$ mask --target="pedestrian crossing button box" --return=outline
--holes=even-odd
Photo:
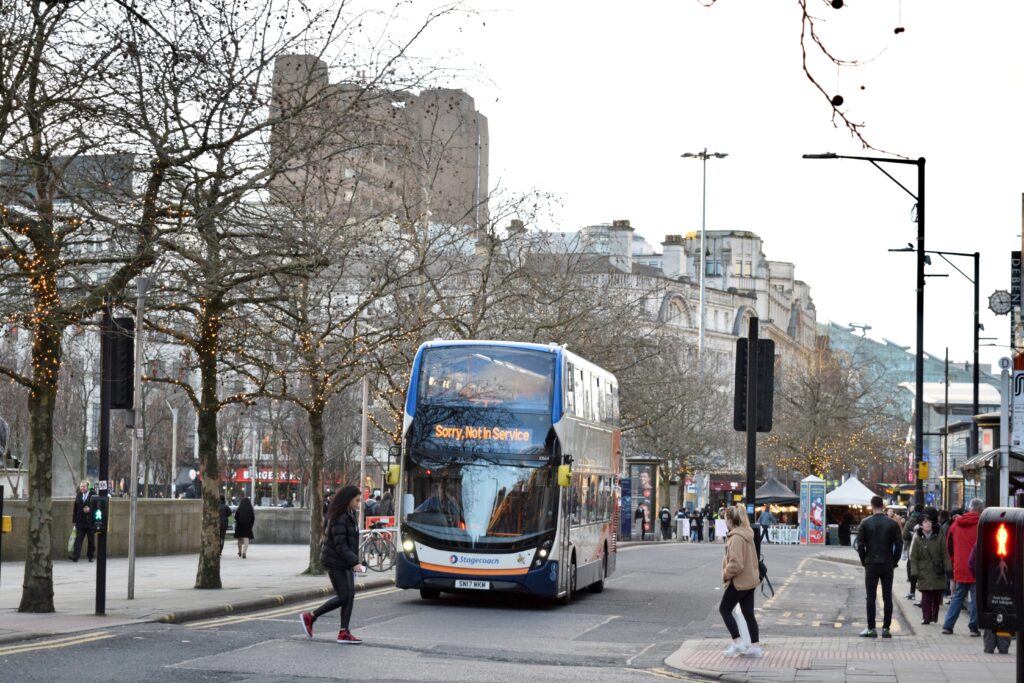
[[[1003,631],[1024,631],[1024,509],[992,507],[982,511],[978,529],[978,540],[975,552],[975,571],[978,606],[978,623],[981,628]],[[954,553],[959,551],[954,546]]]

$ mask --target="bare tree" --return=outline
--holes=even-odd
[[[774,430],[761,440],[767,461],[780,469],[831,478],[852,472],[863,472],[906,461],[906,436],[909,425],[900,412],[894,396],[885,389],[884,370],[869,362],[859,362],[849,356],[832,352],[823,342],[804,363],[783,368],[776,385]]]
[[[795,0],[800,9],[801,24],[800,29],[801,67],[805,76],[815,89],[823,96],[831,110],[833,125],[846,128],[850,135],[861,144],[863,148],[882,151],[872,145],[863,134],[864,122],[854,120],[844,106],[847,101],[840,92],[830,91],[822,82],[819,69],[813,62],[822,60],[829,66],[838,69],[849,67],[856,67],[870,60],[841,57],[838,53],[821,34],[821,25],[826,22],[818,12],[833,14],[845,6],[844,0]],[[719,0],[697,0],[703,5],[709,7],[715,4]],[[897,36],[905,31],[904,26],[897,26],[894,31]],[[812,5],[818,8],[816,12]]]
[[[51,541],[50,535],[54,421],[62,359],[62,341],[67,328],[96,314],[106,297],[118,294],[135,274],[152,262],[157,231],[157,191],[163,180],[158,170],[149,174],[147,191],[138,196],[128,182],[132,159],[109,154],[124,151],[122,140],[134,137],[111,119],[110,105],[123,99],[112,83],[123,69],[120,37],[103,29],[104,9],[92,3],[53,3],[38,1],[12,4],[0,17],[0,158],[4,159],[0,182],[0,294],[6,302],[10,321],[32,333],[32,372],[0,365],[0,373],[28,389],[29,526],[22,597],[19,612],[53,612]],[[101,250],[90,248],[113,237]]]

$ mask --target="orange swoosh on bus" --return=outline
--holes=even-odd
[[[468,576],[477,575],[489,575],[493,576],[506,575],[522,575],[528,573],[528,568],[506,569],[476,569],[468,570],[464,568],[458,568],[421,562],[420,564],[421,568],[443,573],[466,575]]]

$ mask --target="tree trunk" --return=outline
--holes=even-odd
[[[309,565],[305,573],[319,575],[324,573],[324,569],[320,561],[320,548],[324,537],[323,502],[323,488],[322,477],[324,462],[323,406],[307,412],[310,429],[310,436],[312,444],[312,461],[310,469],[310,493],[309,497],[310,513],[310,558]]]
[[[61,359],[61,330],[45,321],[34,329],[32,356],[36,385],[29,393],[28,403],[29,417],[29,441],[28,532],[22,596],[18,612],[44,613],[54,612],[52,560],[51,555],[53,437],[53,427],[57,388]]]
[[[200,589],[221,588],[219,538],[219,494],[220,482],[217,446],[218,442],[217,417],[220,405],[217,395],[217,384],[218,380],[215,349],[217,331],[215,319],[200,320],[200,325],[214,341],[199,356],[201,379],[201,400],[198,412],[198,433],[203,505],[202,516],[201,546],[195,588]]]

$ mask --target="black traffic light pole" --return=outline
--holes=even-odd
[[[746,486],[746,496],[747,512],[753,524],[756,511],[756,497],[755,482],[757,426],[758,422],[757,405],[758,385],[757,387],[758,333],[759,319],[754,317],[749,320],[747,352],[746,383],[746,465],[747,469]],[[759,544],[759,532],[754,537]]]

